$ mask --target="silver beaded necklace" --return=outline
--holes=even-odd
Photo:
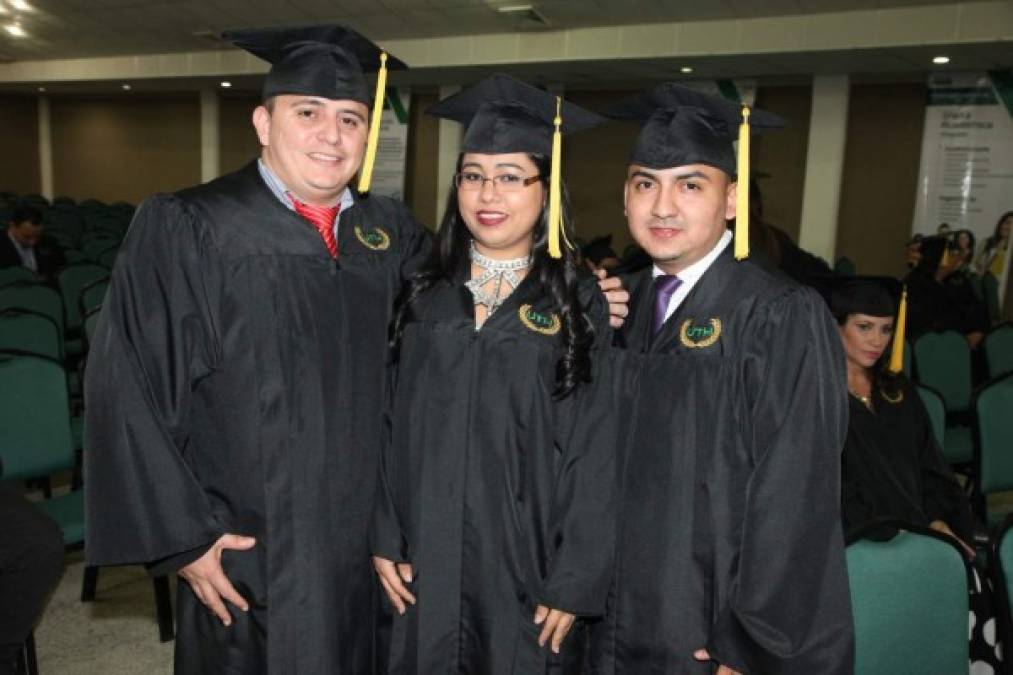
[[[529,267],[531,263],[531,255],[519,258],[504,260],[495,259],[485,256],[477,251],[472,240],[470,247],[469,255],[472,262],[483,270],[479,276],[464,283],[472,294],[476,305],[486,306],[489,317],[502,305],[506,298],[519,284],[521,280],[517,273]],[[496,283],[494,291],[488,291],[483,287],[494,279]],[[503,294],[503,284],[509,285],[509,290]]]

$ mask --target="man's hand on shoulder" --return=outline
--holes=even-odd
[[[602,269],[595,272],[599,280],[598,284],[604,295],[609,306],[610,324],[613,328],[621,328],[629,312],[628,306],[630,295],[623,287],[620,277],[607,277],[607,271]]]

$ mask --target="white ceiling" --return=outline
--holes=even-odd
[[[659,22],[734,19],[943,4],[954,4],[954,0],[297,0],[28,0],[33,10],[19,13],[9,8],[9,0],[0,0],[7,13],[0,13],[0,25],[16,18],[29,36],[17,39],[0,30],[0,60],[33,60],[197,51],[224,46],[215,37],[223,31],[236,28],[333,22],[349,24],[375,40],[385,40],[510,32],[519,30],[562,29]],[[498,5],[531,4],[548,23],[545,27],[495,11]]]

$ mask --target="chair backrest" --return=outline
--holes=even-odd
[[[50,317],[57,324],[62,338],[65,331],[65,319],[63,301],[59,292],[47,286],[41,284],[21,283],[0,287],[0,310],[9,309],[22,309],[32,311]]]
[[[110,282],[109,276],[107,276],[90,283],[81,290],[78,304],[83,317],[89,313],[102,305]]]
[[[994,327],[985,337],[984,346],[990,379],[1009,372],[1013,372],[1013,324],[1005,323]]]
[[[0,268],[0,286],[18,282],[39,282],[38,276],[32,270],[20,265]]]
[[[59,363],[41,357],[0,355],[0,381],[4,382],[0,390],[0,455],[4,468],[4,480],[19,480],[46,475],[74,468],[75,458],[70,419],[66,374]]]
[[[62,362],[64,344],[57,325],[50,317],[30,311],[12,309],[0,312],[0,350],[11,350],[41,355]]]
[[[63,269],[58,275],[58,282],[66,311],[67,329],[72,330],[80,328],[82,319],[79,303],[81,292],[88,285],[98,280],[109,276],[109,270],[97,264],[86,263],[82,264],[71,265]]]
[[[935,437],[940,448],[945,450],[944,447],[946,414],[945,407],[943,400],[939,393],[924,385],[920,384],[916,384],[916,389],[922,401],[930,419]]]
[[[855,629],[857,675],[894,675],[898,673],[966,673],[968,666],[968,611],[967,572],[961,555],[953,545],[929,536],[901,530],[891,541],[880,542],[860,540],[847,547],[847,561]]]
[[[948,413],[970,410],[972,387],[972,377],[970,349],[965,337],[953,330],[940,333],[925,333],[914,344],[915,359],[919,381],[938,391],[942,396]]]
[[[1013,427],[1010,417],[1013,412],[1013,372],[985,384],[976,394],[975,405],[980,453],[979,484],[982,494],[1013,490]]]

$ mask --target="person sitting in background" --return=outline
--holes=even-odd
[[[977,260],[976,265],[982,274],[990,274],[997,279],[1001,279],[1009,246],[1010,234],[1013,229],[1013,211],[1008,211],[1001,216],[997,222],[993,234],[985,240],[983,249]]]
[[[937,228],[936,236],[948,237],[951,233],[951,229],[949,224],[944,222],[940,224]]]
[[[921,258],[921,243],[924,237],[920,234],[915,234],[905,245],[905,263],[908,270],[914,269],[918,264]]]
[[[848,431],[842,455],[841,511],[845,535],[854,533],[879,520],[901,521],[930,529],[952,538],[970,562],[977,557],[972,547],[974,524],[968,498],[943,457],[921,398],[901,372],[900,353],[890,358],[887,353],[894,331],[899,283],[891,278],[852,277],[833,281],[826,298],[838,325],[846,359],[849,405]],[[986,642],[984,625],[993,615],[987,581],[973,567],[969,587],[972,616],[971,650],[972,672],[977,661],[995,668],[999,662],[995,640]],[[903,332],[898,328],[896,341],[903,344]]]
[[[56,524],[8,485],[0,483],[0,590],[0,675],[14,675],[19,672],[18,661],[24,643],[38,621],[48,599],[62,577],[64,549],[62,534]],[[0,462],[0,476],[4,470]]]
[[[44,230],[42,213],[35,207],[22,205],[15,208],[7,227],[6,237],[0,236],[0,267],[24,266],[45,279],[52,278],[61,263],[58,253],[43,245],[43,234]]]
[[[976,275],[978,272],[975,266],[974,255],[976,245],[976,241],[973,232],[967,229],[958,230],[953,239],[954,247],[961,262],[960,271],[966,275]]]
[[[984,305],[964,278],[964,283],[949,278],[963,265],[961,259],[949,250],[947,238],[939,237],[926,237],[920,241],[918,262],[904,280],[908,287],[910,309],[908,325],[912,340],[926,333],[953,330],[965,335],[971,348],[977,348],[989,326],[988,316]]]

